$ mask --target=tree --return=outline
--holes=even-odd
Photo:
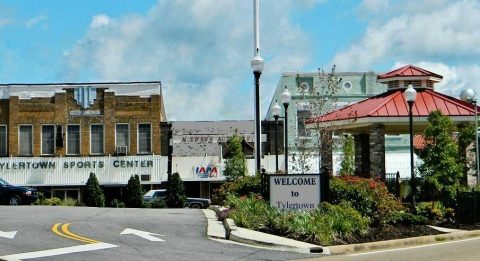
[[[138,175],[134,175],[132,176],[131,176],[128,182],[126,192],[126,206],[132,208],[137,208],[142,207],[143,203],[143,193],[144,195],[143,189],[141,185],[140,180]]]
[[[166,196],[165,201],[166,205],[170,208],[183,208],[187,198],[186,198],[184,185],[182,180],[178,172],[174,172],[171,176],[166,189]]]
[[[335,139],[333,137],[334,127],[326,125],[321,116],[336,109],[338,97],[334,94],[338,93],[342,79],[336,76],[335,66],[333,66],[330,72],[326,73],[324,70],[318,69],[319,82],[308,88],[303,88],[299,75],[297,75],[297,85],[298,91],[307,104],[305,110],[304,121],[315,118],[310,124],[309,138],[299,136],[294,140],[298,155],[296,155],[292,167],[296,171],[307,173],[311,168],[310,164],[312,157],[320,157],[323,151],[331,151],[333,147]],[[319,160],[323,166],[328,165],[327,161],[332,161],[328,158]]]
[[[347,135],[343,137],[343,159],[341,163],[340,174],[341,175],[354,175],[355,167],[355,160],[354,143],[353,136],[351,135]]]
[[[439,200],[443,202],[445,206],[452,207],[454,203],[456,190],[460,186],[460,182],[462,177],[462,167],[458,160],[458,147],[451,136],[454,130],[454,126],[451,120],[439,111],[434,111],[429,114],[428,120],[429,124],[425,130],[424,135],[425,143],[423,148],[418,150],[418,155],[423,162],[419,167],[420,174],[424,179],[425,185],[424,189],[431,195],[433,200]]]
[[[226,157],[224,175],[228,182],[229,181],[236,180],[241,177],[245,176],[247,172],[247,167],[244,153],[242,147],[242,138],[235,132],[233,136],[228,139],[226,145],[227,154]]]
[[[105,198],[102,190],[96,177],[95,173],[90,173],[89,179],[87,181],[86,185],[84,198],[84,202],[86,206],[95,207],[104,207],[105,205]]]

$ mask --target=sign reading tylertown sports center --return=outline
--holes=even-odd
[[[270,175],[270,202],[271,206],[281,209],[296,209],[307,210],[316,208],[320,202],[320,175],[302,175],[292,174],[290,175]]]

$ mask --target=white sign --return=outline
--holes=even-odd
[[[292,174],[290,175],[270,175],[270,202],[271,206],[281,209],[294,209],[307,210],[316,208],[320,202],[320,175],[302,175]]]
[[[69,113],[70,116],[97,116],[101,115],[101,111],[99,110],[71,110]]]

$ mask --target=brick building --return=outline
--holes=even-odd
[[[165,122],[166,118],[160,82],[124,82],[120,83],[31,84],[0,84],[0,177],[14,184],[33,186],[62,198],[67,196],[81,199],[81,189],[91,172],[96,173],[99,182],[107,188],[107,199],[122,193],[121,187],[127,183],[130,176],[134,174],[140,175],[143,184],[152,186],[166,180],[167,158],[162,143],[161,122]]]

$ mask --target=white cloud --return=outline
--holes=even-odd
[[[110,18],[106,15],[105,14],[102,14],[94,16],[90,25],[91,28],[99,28],[103,26],[107,26],[110,22]]]
[[[346,50],[337,53],[333,60],[340,70],[369,70],[377,64],[381,64],[398,60],[411,60],[416,59],[431,60],[448,59],[453,61],[472,62],[480,53],[480,19],[474,19],[480,16],[480,2],[472,0],[464,0],[446,3],[442,0],[435,0],[436,4],[429,1],[417,1],[410,0],[402,1],[396,6],[392,6],[396,12],[395,16],[387,18],[382,24],[375,20],[375,24],[370,24],[367,30],[361,39],[353,44]]]
[[[87,33],[71,50],[65,51],[65,66],[59,76],[63,81],[78,81],[83,75],[89,75],[88,80],[105,81],[138,81],[161,80],[163,84],[168,119],[189,120],[247,119],[253,118],[253,77],[250,66],[250,61],[253,57],[253,12],[252,1],[212,0],[200,1],[180,0],[178,1],[161,1],[145,15],[133,15],[117,18],[99,15],[93,18]],[[308,63],[310,58],[311,42],[308,36],[297,26],[290,21],[288,13],[298,8],[306,8],[320,2],[309,0],[298,1],[294,0],[282,1],[261,1],[260,12],[261,54],[266,62],[264,72],[261,79],[263,97],[271,97],[281,72],[297,70]],[[270,103],[269,98],[262,101],[264,107]]]
[[[389,6],[389,0],[364,0],[360,3],[359,8],[359,12],[362,14],[369,15],[374,14],[378,14],[382,12],[385,12]]]
[[[31,28],[47,20],[48,18],[47,14],[48,13],[44,12],[39,15],[29,19],[25,22],[25,26],[28,28]]]

